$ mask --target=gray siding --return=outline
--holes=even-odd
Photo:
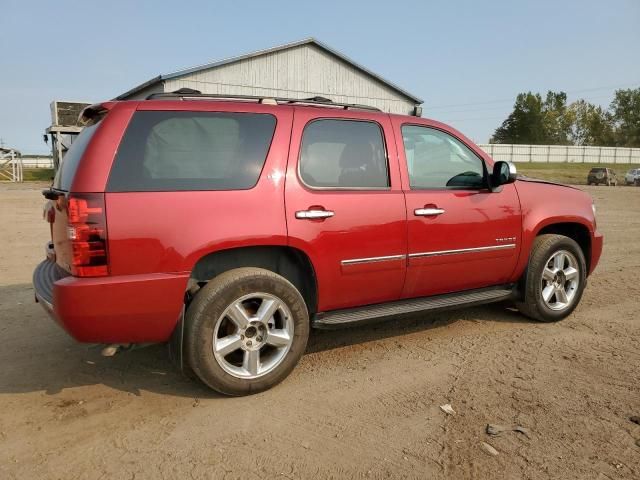
[[[376,107],[386,112],[406,114],[412,113],[415,102],[405,97],[384,83],[364,73],[350,64],[312,44],[306,44],[238,61],[166,80],[163,90],[169,92],[185,87],[199,90],[204,93],[221,94],[237,94],[303,98],[319,95],[328,97],[337,102],[365,104]],[[137,93],[131,98],[143,98],[150,93],[149,88],[163,88],[159,83],[145,89],[144,93]]]

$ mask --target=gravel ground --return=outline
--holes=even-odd
[[[287,381],[270,391],[246,398],[224,398],[181,376],[167,360],[165,347],[155,346],[108,358],[100,357],[98,347],[78,344],[61,331],[33,301],[31,270],[41,260],[49,229],[41,217],[42,198],[37,184],[14,185],[0,184],[0,339],[0,479],[62,478],[67,479],[120,478],[377,478],[640,479],[640,427],[628,418],[640,414],[640,187],[587,188],[597,201],[600,228],[605,235],[605,253],[575,314],[557,325],[530,322],[502,304],[391,321],[381,325],[334,332],[313,332],[307,353]],[[524,427],[528,435],[510,430],[494,437],[485,434],[486,424]],[[450,402],[456,413],[448,416],[439,407]],[[499,454],[487,454],[482,441],[492,446]]]

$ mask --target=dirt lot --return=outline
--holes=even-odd
[[[600,229],[605,233],[605,254],[575,314],[559,324],[531,323],[501,304],[394,321],[378,326],[335,332],[314,332],[300,365],[284,383],[269,392],[240,399],[223,398],[182,377],[169,363],[162,345],[102,359],[98,347],[76,344],[34,304],[30,273],[42,256],[48,229],[41,217],[40,185],[15,186],[0,184],[0,365],[0,478],[124,478],[487,478],[640,479],[640,426],[629,421],[629,415],[640,415],[640,187],[588,188],[598,204]],[[511,431],[494,438],[484,433],[487,423],[524,426],[531,437]],[[500,453],[491,457],[480,448],[484,440]],[[438,407],[450,402],[457,414],[448,417]]]

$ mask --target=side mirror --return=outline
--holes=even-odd
[[[491,176],[491,189],[494,191],[499,191],[501,186],[515,182],[517,175],[517,171],[515,166],[512,162],[498,161],[495,162]]]

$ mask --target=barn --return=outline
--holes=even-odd
[[[262,96],[267,97],[308,98],[319,96],[328,98],[335,102],[369,105],[386,112],[394,113],[420,115],[422,100],[362,66],[335,50],[313,38],[304,40],[259,51],[158,76],[133,88],[118,96],[117,100],[142,99],[153,93],[172,92],[181,88],[191,88],[207,94]]]

